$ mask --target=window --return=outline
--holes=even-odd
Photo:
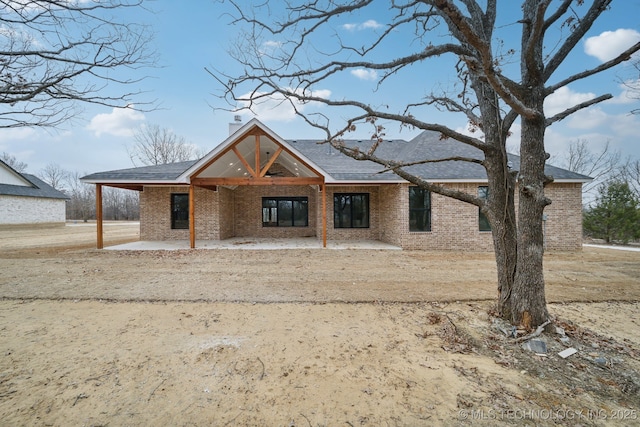
[[[189,194],[171,194],[171,229],[189,229]]]
[[[262,219],[263,227],[304,227],[308,226],[308,197],[275,197],[268,198],[266,197],[262,199]]]
[[[490,223],[489,223],[488,219],[483,212],[479,209],[479,231],[491,231]],[[488,186],[479,186],[478,189],[478,197],[485,200],[488,198],[489,190]]]
[[[344,194],[336,193],[334,196],[334,228],[369,228],[369,193]]]
[[[431,231],[431,195],[430,191],[419,187],[411,186],[409,189],[409,230],[415,232]]]

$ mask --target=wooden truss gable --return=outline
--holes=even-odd
[[[271,185],[322,185],[324,181],[324,175],[285,145],[272,136],[258,125],[254,125],[236,138],[213,157],[202,165],[190,175],[190,184],[203,187],[220,186]],[[278,176],[270,172],[276,163],[290,172],[290,176]]]
[[[189,185],[189,233],[190,247],[195,248],[196,237],[195,196],[195,187],[214,189],[218,186],[226,186],[231,187],[256,185],[269,186],[317,185],[321,195],[322,211],[322,235],[323,247],[326,247],[327,236],[326,197],[325,177],[320,171],[285,143],[258,124],[257,119],[255,124],[247,126],[246,130],[230,140],[218,150],[210,153],[211,158],[205,157],[177,179],[175,183],[165,183],[165,185]],[[97,248],[103,249],[102,190],[102,183],[96,183]],[[279,176],[269,173],[276,163],[288,170],[291,176]],[[134,190],[142,190],[142,184],[110,184],[103,185],[117,186]]]

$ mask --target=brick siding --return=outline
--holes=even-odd
[[[64,199],[57,199],[4,195],[0,195],[0,224],[65,224],[66,203]]]
[[[146,185],[140,196],[140,239],[153,241],[172,240],[189,240],[189,229],[171,229],[171,194],[180,193],[184,194],[189,192],[189,186],[152,187]],[[218,240],[222,237],[220,231],[221,227],[219,211],[219,203],[220,199],[215,191],[202,188],[195,188],[195,214],[196,238],[204,240]]]
[[[550,250],[569,251],[579,251],[582,247],[582,185],[577,183],[557,184],[553,183],[545,188],[545,195],[552,200],[552,204],[545,208],[545,212],[547,219],[545,222],[545,242],[546,248]]]
[[[478,228],[478,207],[469,204],[436,194],[431,193],[431,231],[423,232],[413,232],[409,230],[409,184],[404,184],[382,187],[383,201],[380,216],[385,218],[386,228],[381,234],[381,240],[409,250],[442,250],[489,251],[493,250],[492,236],[490,232],[480,232]],[[477,195],[478,184],[449,184],[448,187]]]
[[[409,232],[409,184],[393,184],[376,186],[328,186],[326,196],[327,240],[379,240],[410,250],[438,250],[491,251],[493,246],[491,233],[478,231],[478,207],[436,194],[431,195],[431,232]],[[322,195],[315,186],[240,186],[233,189],[221,187],[216,191],[199,188],[195,189],[196,238],[200,240],[218,240],[233,237],[270,237],[275,238],[315,236],[322,240]],[[581,184],[559,184],[553,183],[544,190],[553,203],[546,208],[545,239],[547,250],[579,251],[582,245]],[[188,193],[188,187],[145,187],[140,199],[141,240],[189,240],[189,230],[171,230],[170,217],[171,193]],[[308,197],[309,223],[307,227],[262,227],[262,197]],[[370,205],[369,228],[355,229],[334,229],[333,208],[333,197],[334,193],[368,193]],[[479,184],[461,183],[447,186],[476,195]]]

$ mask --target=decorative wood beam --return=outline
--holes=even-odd
[[[255,138],[255,172],[254,176],[257,176],[260,171],[260,135],[256,133]]]
[[[261,171],[260,172],[260,177],[264,177],[270,168],[276,160],[281,153],[283,152],[283,149],[280,145],[278,149],[276,152]]]
[[[250,174],[251,176],[256,177],[257,175],[256,171],[254,171],[247,161],[237,149],[234,145],[232,148],[233,151],[245,167]]]
[[[321,189],[322,203],[322,228],[323,248],[326,248],[327,244],[327,212],[326,189],[326,185],[323,183],[320,188]]]
[[[104,245],[103,244],[103,222],[102,199],[102,184],[96,184],[96,213],[97,235],[97,249],[103,249]]]
[[[192,184],[199,186],[218,185],[254,186],[303,185],[323,185],[323,177],[258,177],[231,177],[229,178],[196,178],[192,179]]]
[[[189,187],[189,221],[190,243],[190,248],[193,249],[195,248],[195,239],[196,241],[195,232],[195,202],[194,198],[195,194],[193,182]]]

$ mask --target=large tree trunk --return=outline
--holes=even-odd
[[[503,129],[499,98],[494,89],[483,79],[471,76],[472,86],[476,94],[482,116],[483,130],[487,147],[484,151],[484,165],[487,175],[489,192],[484,212],[488,219],[491,227],[497,269],[498,289],[498,297],[497,310],[500,316],[506,319],[511,319],[511,299],[513,283],[515,275],[517,258],[517,229],[514,198],[515,184],[515,175],[509,166],[509,161],[506,150],[506,134]]]
[[[550,202],[544,195],[544,186],[546,179],[544,172],[544,167],[546,160],[546,154],[544,150],[544,119],[534,120],[523,119],[521,149],[521,159],[519,184],[518,233],[518,245],[517,265],[511,300],[512,307],[511,320],[513,324],[522,326],[528,329],[532,329],[547,321],[549,316],[546,305],[543,269],[544,241],[542,216],[544,209]]]
[[[491,226],[498,277],[498,297],[497,310],[500,316],[510,320],[511,316],[511,298],[516,269],[517,257],[517,229],[514,198],[515,178],[508,167],[508,160],[503,149],[495,153],[486,153],[489,190],[489,197],[487,201],[487,217]],[[499,155],[503,159],[495,159]]]
[[[517,265],[512,295],[512,307],[511,322],[530,330],[547,321],[549,316],[546,305],[543,269],[544,242],[542,218],[545,206],[551,203],[543,191],[547,181],[544,170],[547,157],[544,140],[546,127],[543,104],[545,100],[543,46],[543,37],[534,37],[539,27],[545,7],[538,0],[526,0],[523,5],[523,25],[521,55],[521,63],[522,89],[521,98],[528,113],[521,116],[522,127],[521,131],[520,162],[518,185],[519,196],[518,217],[518,244]]]

